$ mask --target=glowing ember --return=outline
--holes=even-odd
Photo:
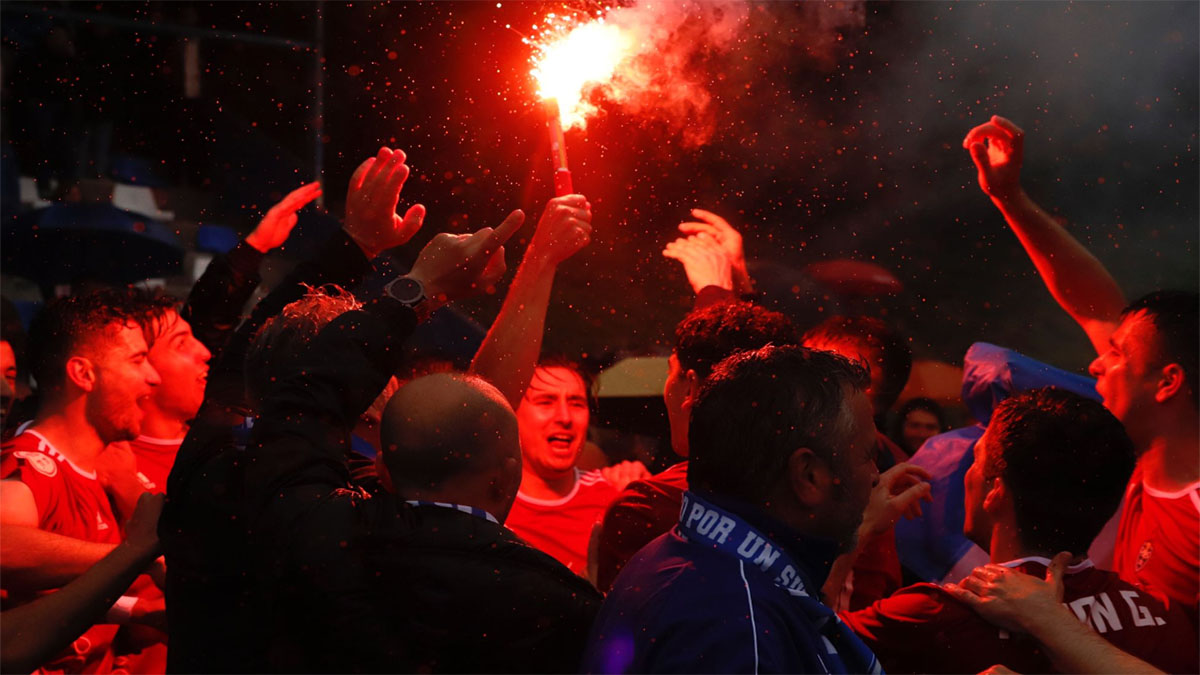
[[[634,38],[621,28],[604,22],[603,16],[588,21],[582,17],[561,17],[551,14],[547,18],[543,27],[533,27],[541,32],[538,38],[526,41],[535,48],[532,74],[538,84],[540,97],[557,99],[560,109],[562,126],[566,129],[585,126],[587,117],[597,110],[583,98],[588,87],[609,83],[622,63],[634,53]]]

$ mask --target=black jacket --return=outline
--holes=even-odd
[[[574,671],[601,598],[597,592],[554,560],[520,542],[511,532],[479,517],[435,506],[413,508],[387,494],[373,495],[353,486],[344,456],[351,427],[397,367],[402,341],[416,324],[414,313],[389,297],[339,317],[322,331],[304,358],[271,386],[268,402],[247,450],[245,496],[250,507],[250,546],[267,636],[269,669],[287,671]]]

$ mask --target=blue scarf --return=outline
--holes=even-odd
[[[780,588],[786,591],[799,606],[813,632],[811,672],[883,674],[883,670],[872,652],[830,609],[819,601],[820,589],[813,585],[808,571],[796,563],[786,551],[736,514],[711,504],[690,491],[684,493],[678,529],[690,542],[711,547],[761,570]]]

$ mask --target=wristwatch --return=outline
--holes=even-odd
[[[428,298],[420,281],[406,276],[401,276],[390,282],[384,287],[384,291],[387,295],[409,307],[415,309]]]

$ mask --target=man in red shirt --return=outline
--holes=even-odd
[[[1129,484],[1118,530],[1113,566],[1123,578],[1159,596],[1184,604],[1195,622],[1200,598],[1200,358],[1200,297],[1194,292],[1154,292],[1128,305],[1120,288],[1100,262],[1024,192],[1020,179],[1025,133],[1009,120],[994,115],[991,120],[970,130],[963,142],[977,168],[980,186],[1003,215],[1025,249],[1054,298],[1082,328],[1099,355],[1089,368],[1106,407],[1124,424],[1138,451],[1138,462]]]
[[[965,477],[965,535],[989,551],[991,562],[1042,578],[1054,554],[1062,549],[1083,555],[1120,500],[1121,491],[1135,462],[1133,445],[1114,416],[1097,403],[1073,393],[1049,388],[1022,393],[999,404],[985,433],[975,446],[975,458]],[[919,584],[903,589],[863,610],[841,614],[844,621],[871,647],[887,672],[977,672],[998,663],[1018,672],[1049,672],[1054,666],[1035,640],[994,627],[937,585]],[[1174,603],[1165,604],[1110,572],[1098,570],[1085,557],[1077,557],[1064,576],[1064,603],[1079,618],[1114,645],[1169,672],[1194,672],[1197,667],[1196,637],[1184,610]]]
[[[584,379],[578,370],[564,364],[545,363],[538,367],[516,411],[522,455],[522,479],[516,499],[505,522],[506,526],[532,545],[555,558],[577,574],[586,577],[589,539],[592,529],[619,491],[599,471],[583,472],[574,467],[586,437],[589,419],[588,390]]]
[[[40,387],[41,406],[31,426],[3,446],[0,491],[0,557],[3,561],[4,590],[14,599],[33,597],[38,592],[56,588],[79,576],[120,542],[120,527],[96,474],[97,458],[107,445],[137,437],[144,417],[138,403],[149,397],[161,380],[148,359],[146,343],[135,320],[138,307],[124,291],[101,291],[57,300],[46,307],[31,326],[31,370]],[[96,672],[112,668],[111,642],[117,630],[116,625],[98,625],[76,640],[72,648],[45,669],[72,672]],[[127,620],[135,607],[134,600],[118,601],[115,610]]]

